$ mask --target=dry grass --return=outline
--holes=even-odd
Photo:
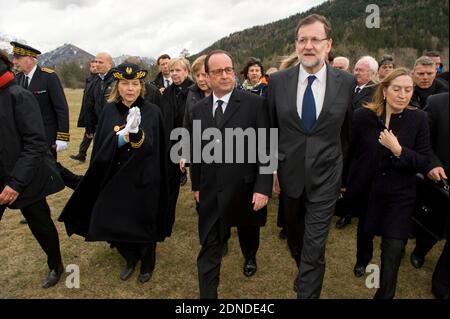
[[[129,281],[123,282],[118,278],[123,262],[119,255],[105,243],[88,243],[79,237],[67,238],[63,224],[57,223],[63,256],[65,264],[79,264],[81,275],[81,289],[67,289],[63,280],[56,287],[45,290],[40,288],[40,284],[47,272],[45,256],[27,227],[19,224],[21,217],[20,211],[6,211],[4,218],[0,224],[0,298],[198,298],[196,258],[200,248],[197,229],[197,218],[189,185],[185,185],[182,189],[178,203],[176,221],[172,237],[158,245],[156,270],[150,282],[143,285],[136,282],[137,273]],[[233,231],[229,246],[229,254],[223,259],[219,292],[220,298],[295,298],[292,288],[293,279],[296,274],[295,265],[288,252],[286,242],[278,239],[278,229],[276,225],[276,204],[272,201],[269,207],[268,225],[261,230],[261,244],[257,259],[258,263],[258,273],[250,279],[241,274],[243,262],[235,230]],[[337,230],[332,226],[327,246],[327,267],[322,294],[322,298],[372,298],[374,291],[365,287],[365,281],[354,277],[352,271],[355,258],[355,220],[352,225],[342,230]],[[410,240],[400,271],[396,298],[433,298],[430,292],[432,271],[442,248],[442,242],[430,252],[422,269],[414,269],[409,262],[409,256],[415,242]],[[69,159],[69,155],[77,152],[83,129],[76,128],[81,98],[81,90],[67,90],[66,94],[70,105],[71,135],[70,149],[60,155],[60,161],[74,172],[82,174],[88,166]],[[53,219],[56,219],[72,191],[67,189],[49,197],[49,203],[52,209]],[[379,250],[373,261],[379,265]],[[379,248],[379,240],[374,246]]]

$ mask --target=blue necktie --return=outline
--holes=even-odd
[[[303,100],[302,111],[302,120],[305,128],[307,132],[310,132],[316,120],[316,108],[315,101],[311,86],[316,78],[313,74],[308,77],[308,84],[304,94]]]

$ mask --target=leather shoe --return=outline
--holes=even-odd
[[[341,229],[350,224],[351,222],[351,217],[347,216],[343,216],[345,217],[341,217],[336,223],[336,227],[337,229]]]
[[[19,224],[23,224],[22,225],[28,224],[27,220],[24,218],[20,220]]]
[[[124,281],[128,280],[134,272],[135,268],[135,265],[127,265],[122,271],[120,275],[120,279]]]
[[[254,259],[249,259],[245,262],[243,271],[245,276],[247,277],[251,277],[252,276],[256,273],[257,269],[256,260]]]
[[[85,162],[86,158],[86,157],[80,154],[76,154],[78,155],[70,155],[70,158],[81,162]]]
[[[64,271],[64,268],[62,264],[61,264],[55,269],[53,269],[49,271],[49,273],[45,279],[42,284],[42,288],[49,288],[55,285],[59,282],[61,276]]]
[[[144,283],[150,280],[152,276],[152,272],[147,272],[149,273],[140,273],[138,277],[138,281],[141,283]]]
[[[366,267],[363,265],[356,264],[354,267],[353,271],[355,276],[357,277],[361,277],[364,276]]]
[[[424,258],[419,257],[413,253],[411,253],[410,260],[411,263],[414,268],[418,269],[422,267],[424,263]]]

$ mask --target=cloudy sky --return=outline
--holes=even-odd
[[[140,0],[0,0],[0,33],[13,38],[23,39],[30,45],[45,52],[67,43],[73,44],[93,54],[100,51],[108,51],[114,56],[126,54],[154,57],[166,52],[176,57],[184,47],[192,54],[196,53],[210,45],[217,40],[233,32],[257,25],[269,23],[309,9],[325,1],[323,0],[310,0],[306,1],[294,0],[180,0],[145,1]]]

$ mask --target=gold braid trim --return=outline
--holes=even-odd
[[[142,135],[140,140],[137,142],[131,142],[130,140],[131,147],[136,148],[140,148],[142,145],[144,141],[145,137],[144,131],[142,131]]]
[[[58,140],[65,141],[69,141],[70,139],[70,135],[69,133],[61,132],[57,132],[57,136],[56,139]]]

